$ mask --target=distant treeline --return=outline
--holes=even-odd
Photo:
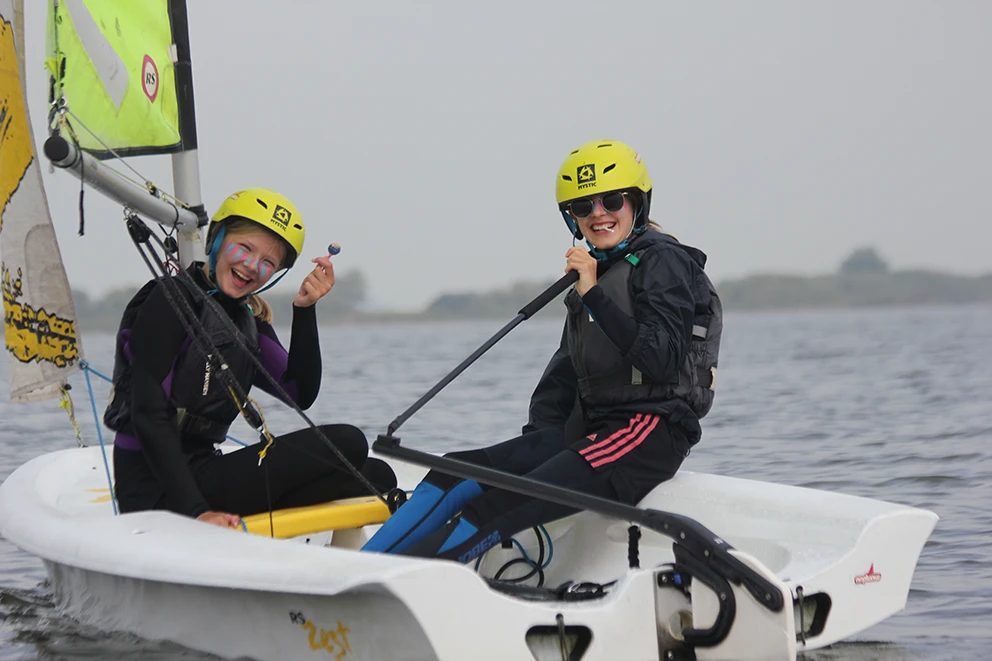
[[[767,309],[845,307],[898,306],[992,302],[992,274],[979,277],[965,277],[925,271],[909,270],[878,274],[842,274],[806,277],[783,275],[756,275],[723,283],[716,287],[726,309],[758,310]]]
[[[798,308],[898,306],[992,302],[992,273],[973,277],[953,275],[923,270],[892,271],[873,248],[863,248],[856,251],[843,261],[836,274],[809,277],[771,274],[749,276],[742,279],[726,281],[718,285],[717,289],[725,308],[749,310]]]
[[[836,274],[818,276],[758,275],[717,283],[717,289],[726,310],[763,310],[796,308],[857,307],[992,302],[992,274],[974,277],[958,276],[921,270],[892,271],[872,248],[857,250],[842,263]],[[368,321],[412,321],[445,319],[512,318],[520,308],[547,288],[553,281],[519,282],[505,288],[481,292],[446,293],[435,298],[423,311],[411,313],[369,312],[361,310],[367,296],[367,281],[360,271],[353,271],[338,275],[333,294],[318,306],[318,319],[323,324]],[[114,291],[97,300],[80,291],[73,292],[80,324],[83,329],[108,330],[116,328],[125,306],[138,289],[134,287]],[[277,320],[286,323],[291,319],[293,294],[264,294]],[[539,314],[563,315],[560,297]]]

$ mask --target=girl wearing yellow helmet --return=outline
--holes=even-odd
[[[309,428],[279,437],[266,454],[264,468],[259,466],[259,445],[222,455],[217,450],[240,409],[209,360],[202,355],[168,298],[166,288],[158,278],[146,284],[126,307],[118,332],[112,397],[103,420],[116,432],[114,452],[115,492],[121,512],[162,508],[222,526],[237,526],[240,517],[276,508],[302,506],[365,493],[361,484]],[[226,371],[246,393],[254,384],[277,397],[278,392],[241,347],[257,355],[262,365],[301,409],[309,408],[317,397],[322,376],[315,306],[334,286],[333,265],[327,256],[313,258],[314,268],[304,279],[294,299],[290,349],[286,350],[273,330],[271,310],[256,294],[272,285],[293,265],[302,250],[305,230],[298,211],[285,197],[267,189],[248,189],[229,196],[212,219],[208,232],[208,262],[192,264],[188,273],[202,293],[192,291],[186,279],[174,277],[178,289],[222,355]],[[382,492],[395,486],[395,477],[386,463],[368,458],[368,445],[362,431],[350,425],[322,425],[321,432]],[[210,294],[235,325],[241,342],[237,342],[204,299],[203,292]]]
[[[672,477],[701,435],[699,420],[710,410],[722,324],[720,300],[704,271],[705,254],[664,234],[649,219],[651,183],[641,158],[627,145],[614,141],[593,141],[571,152],[559,169],[556,192],[559,209],[574,239],[585,239],[589,248],[574,246],[566,252],[566,271],[578,271],[578,282],[565,298],[568,313],[562,339],[533,394],[523,436],[483,449],[453,453],[449,456],[621,502],[635,505],[660,483]],[[367,550],[468,561],[521,531],[572,513],[573,509],[431,471],[408,500],[366,545]]]

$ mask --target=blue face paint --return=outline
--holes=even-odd
[[[268,259],[264,259],[260,256],[256,256],[248,247],[240,244],[236,244],[232,242],[227,247],[225,251],[231,258],[232,266],[241,266],[247,270],[255,271],[258,275],[258,279],[264,281],[271,277],[275,270],[275,265]]]

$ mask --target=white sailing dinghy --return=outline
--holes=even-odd
[[[283,659],[565,659],[795,659],[797,654],[847,638],[903,609],[920,552],[938,519],[931,511],[822,491],[682,471],[633,508],[408,449],[393,434],[404,419],[426,401],[426,395],[374,443],[378,454],[394,458],[402,487],[412,488],[428,466],[575,506],[583,512],[526,533],[488,552],[475,564],[357,552],[390,511],[374,496],[247,518],[245,532],[230,531],[162,511],[116,515],[107,480],[113,478],[101,448],[74,448],[39,456],[17,469],[0,488],[0,533],[44,562],[60,607],[71,616],[102,629],[173,641],[228,658]],[[178,0],[140,3],[52,0],[60,36],[52,67],[73,107],[57,111],[64,132],[77,120],[76,136],[54,135],[45,146],[49,157],[128,207],[177,231],[181,266],[201,256],[198,229],[202,215],[198,191],[185,8]],[[12,398],[26,400],[57,396],[83,359],[72,304],[38,169],[16,53],[22,50],[13,0],[0,0],[0,77],[3,96],[0,114],[0,241],[2,245],[4,319]],[[126,183],[99,159],[119,152],[174,151],[176,200]],[[150,123],[104,122],[86,116],[85,88],[107,90],[99,96],[122,118],[126,109],[159,118]],[[126,44],[136,20],[161,43]],[[87,143],[78,129],[82,126],[105,126],[99,143]],[[156,127],[149,143],[125,134],[145,124]],[[71,82],[85,68],[92,79]],[[527,317],[521,313],[501,334]],[[434,390],[454,378],[468,360]]]

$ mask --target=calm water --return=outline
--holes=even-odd
[[[992,658],[992,355],[992,307],[951,307],[878,311],[802,312],[727,315],[717,401],[704,423],[704,439],[683,466],[687,469],[845,492],[934,510],[941,519],[918,564],[907,609],[849,642],[805,656],[809,659],[894,661]],[[316,422],[347,421],[362,427],[371,438],[503,324],[499,321],[461,323],[335,327],[322,331],[325,376],[322,393],[310,414]],[[482,445],[514,436],[525,419],[527,400],[560,335],[559,321],[538,318],[519,327],[403,426],[400,435],[409,446],[432,450]],[[52,604],[41,563],[0,539],[0,659],[209,659],[174,645],[92,631],[60,616]],[[8,402],[5,359],[0,367],[1,479],[32,456],[75,444],[65,414],[54,402],[26,405]],[[112,366],[112,337],[96,333],[83,336],[87,358],[95,369],[108,374]],[[73,377],[74,399],[87,444],[97,443],[84,378]],[[260,401],[274,431],[285,432],[298,426],[293,414],[262,395]],[[107,385],[96,381],[98,410],[104,408]],[[234,435],[248,439],[247,427],[235,427]]]

